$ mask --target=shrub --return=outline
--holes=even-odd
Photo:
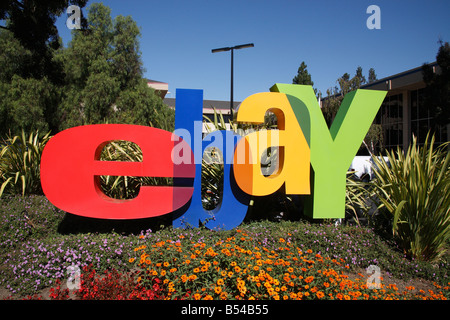
[[[412,144],[405,154],[399,147],[396,152],[387,153],[388,162],[381,158],[372,158],[377,168],[374,172],[376,177],[374,181],[375,189],[382,206],[386,207],[388,214],[388,218],[391,222],[393,236],[407,255],[416,259],[435,261],[442,257],[446,250],[446,242],[449,238],[450,232],[450,155],[446,149],[447,143],[434,149],[434,135],[429,142],[428,135],[423,146],[419,147],[414,136]]]
[[[46,144],[50,138],[49,132],[43,136],[39,135],[39,131],[33,132],[28,135],[22,129],[22,135],[10,136],[2,142],[3,146],[0,152],[0,198],[4,192],[19,194],[42,194],[40,178],[40,164],[42,152]]]

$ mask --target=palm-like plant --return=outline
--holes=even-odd
[[[148,185],[170,185],[173,179],[167,178],[145,177],[113,176],[101,176],[100,178],[101,188],[105,194],[112,198],[119,199],[130,199],[136,197],[138,194],[141,186]],[[141,148],[137,144],[127,141],[112,141],[104,147],[99,160],[106,161],[119,161],[142,162],[143,157]]]
[[[392,232],[398,243],[409,256],[422,260],[437,260],[446,252],[446,242],[449,238],[450,232],[450,157],[447,143],[435,148],[434,144],[435,138],[427,136],[424,146],[419,147],[414,136],[412,144],[405,154],[399,147],[396,152],[387,153],[388,162],[381,158],[373,158],[376,167],[374,171],[376,178],[374,183],[376,192],[382,207],[386,207],[392,226]]]
[[[3,140],[0,155],[0,196],[5,192],[20,194],[41,194],[42,190],[40,180],[40,162],[43,149],[50,138],[50,133],[40,136],[39,131],[33,132],[28,135],[22,130],[21,135],[9,136]]]

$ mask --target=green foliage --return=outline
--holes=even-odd
[[[353,220],[359,225],[361,225],[360,220],[359,221],[360,216],[366,217],[369,206],[367,199],[367,184],[357,179],[353,179],[351,175],[347,174],[346,183],[346,196],[345,207],[346,211],[350,213]]]
[[[381,158],[373,158],[376,168],[374,172],[376,176],[374,183],[378,197],[382,204],[387,209],[388,218],[391,223],[394,237],[407,255],[420,260],[427,260],[436,261],[446,253],[446,244],[450,235],[450,155],[447,148],[448,143],[434,149],[434,135],[429,142],[428,135],[423,147],[419,147],[415,138],[405,154],[400,148],[387,154],[388,162]]]
[[[64,216],[64,212],[53,206],[44,196],[38,195],[29,195],[25,196],[17,195],[3,195],[0,201],[0,251],[12,251],[15,246],[31,239],[34,240],[49,237],[54,237],[59,224]]]
[[[292,82],[294,84],[309,85],[313,86],[314,82],[311,80],[311,76],[308,71],[306,63],[303,60],[302,62],[298,69],[297,74],[293,79]],[[315,87],[314,90],[315,94],[317,94],[317,90]]]
[[[124,123],[156,126],[171,131],[174,125],[174,112],[164,105],[162,99],[148,86],[143,76],[143,68],[139,46],[140,30],[136,23],[130,16],[124,17],[119,15],[112,20],[110,8],[100,3],[90,5],[87,20],[82,16],[82,30],[73,30],[72,37],[67,48],[63,48],[58,38],[54,23],[56,16],[62,14],[67,7],[67,1],[44,1],[38,5],[33,1],[28,1],[22,6],[17,7],[17,2],[9,1],[0,7],[0,17],[8,19],[5,27],[0,29],[0,67],[2,71],[0,75],[0,136],[19,134],[23,128],[26,132],[33,130],[50,131],[54,134],[61,130],[80,125],[102,123]],[[30,23],[37,23],[40,28],[27,30],[32,32],[26,34],[20,33],[20,19],[31,19]],[[68,1],[84,7],[86,1],[82,0]],[[29,38],[34,31],[40,34],[31,43]],[[44,44],[40,43],[43,36],[50,40]],[[28,6],[34,7],[32,11],[28,12]]]
[[[40,162],[43,149],[50,138],[48,133],[42,136],[37,131],[28,135],[23,130],[21,135],[11,136],[2,142],[2,148],[0,154],[0,196],[5,192],[25,195],[26,194],[38,194],[42,193],[40,178]]]
[[[0,5],[0,19],[6,21],[5,26],[1,27],[9,31],[31,55],[31,59],[22,60],[21,63],[19,76],[26,78],[40,79],[47,78],[54,84],[61,84],[63,70],[62,65],[53,59],[53,52],[59,48],[61,44],[55,24],[57,17],[66,12],[67,7],[71,4],[73,4],[83,8],[88,0],[29,0],[25,1],[7,0]],[[82,17],[82,25],[84,25],[84,18]]]
[[[138,194],[141,186],[152,185],[169,185],[173,182],[171,178],[139,177],[117,176],[101,176],[101,180],[100,180],[102,189],[109,197],[117,199],[128,199],[135,198]],[[113,141],[104,147],[100,159],[103,161],[121,161],[142,162],[143,157],[142,155],[142,151],[139,146],[134,143],[127,141]]]

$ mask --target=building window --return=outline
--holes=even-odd
[[[397,149],[397,146],[403,147],[403,95],[401,94],[395,95],[387,96],[383,102],[378,113],[376,117],[376,123],[381,124],[383,131],[383,141],[384,147],[388,150],[393,149]]]
[[[434,130],[432,130],[432,122],[433,116],[430,112],[429,108],[425,105],[424,100],[424,89],[412,90],[410,94],[411,104],[411,135],[415,135],[420,146],[424,144],[427,135],[430,130],[434,132],[435,136],[435,144],[438,145],[447,141],[447,126],[439,126]]]

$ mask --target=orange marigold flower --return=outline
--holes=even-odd
[[[324,297],[324,293],[322,291],[318,291],[316,294],[316,296],[319,300],[320,299]]]
[[[310,276],[306,278],[305,281],[307,283],[311,283],[314,279],[314,277],[312,276]]]
[[[133,263],[135,260],[135,258],[130,258],[129,261],[129,263]]]

